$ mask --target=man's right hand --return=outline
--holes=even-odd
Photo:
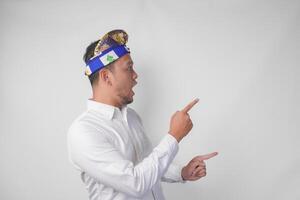
[[[199,100],[200,99],[195,99],[190,103],[183,109],[174,113],[171,119],[170,126],[169,134],[170,134],[176,138],[179,143],[182,139],[184,137],[189,133],[193,126],[193,124],[188,113],[188,112]]]

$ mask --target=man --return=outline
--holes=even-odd
[[[137,74],[134,70],[129,48],[125,47],[129,36],[122,30],[113,30],[105,35],[99,40],[91,44],[87,49],[84,58],[87,66],[85,73],[89,78],[92,86],[93,97],[87,101],[87,110],[75,120],[69,129],[68,136],[68,144],[70,160],[75,167],[81,171],[81,178],[86,186],[91,200],[129,200],[133,199],[154,200],[163,200],[164,196],[161,187],[161,181],[170,182],[178,182],[195,181],[206,175],[205,160],[217,155],[217,152],[194,158],[183,168],[171,163],[179,149],[178,143],[189,133],[193,125],[188,112],[198,101],[197,98],[184,108],[173,115],[170,122],[170,128],[158,145],[154,149],[144,131],[141,119],[135,111],[126,105],[132,103],[134,94],[132,89],[136,84]]]

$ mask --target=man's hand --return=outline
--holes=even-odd
[[[170,126],[169,134],[170,134],[176,138],[178,142],[180,142],[182,138],[186,136],[192,128],[193,126],[193,124],[188,113],[188,112],[199,100],[200,99],[195,99],[190,103],[183,109],[174,113],[171,119]]]
[[[205,176],[206,176],[206,165],[204,161],[205,160],[207,160],[217,155],[218,154],[217,152],[213,152],[213,153],[208,154],[194,157],[186,166],[182,168],[181,175],[183,179],[183,180],[194,181],[195,181]]]

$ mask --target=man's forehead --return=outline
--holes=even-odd
[[[119,59],[127,65],[132,64],[133,64],[133,61],[130,55],[131,54],[127,54],[125,55]]]

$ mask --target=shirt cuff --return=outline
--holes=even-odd
[[[179,149],[179,144],[176,139],[172,135],[168,134],[166,134],[158,146],[160,147],[155,149],[162,153],[159,155],[165,156],[167,154],[171,155],[171,157],[175,157]]]
[[[185,180],[183,180],[181,173],[183,167],[180,165],[174,165],[173,168],[174,166],[174,171],[177,182],[184,183],[188,182]]]

